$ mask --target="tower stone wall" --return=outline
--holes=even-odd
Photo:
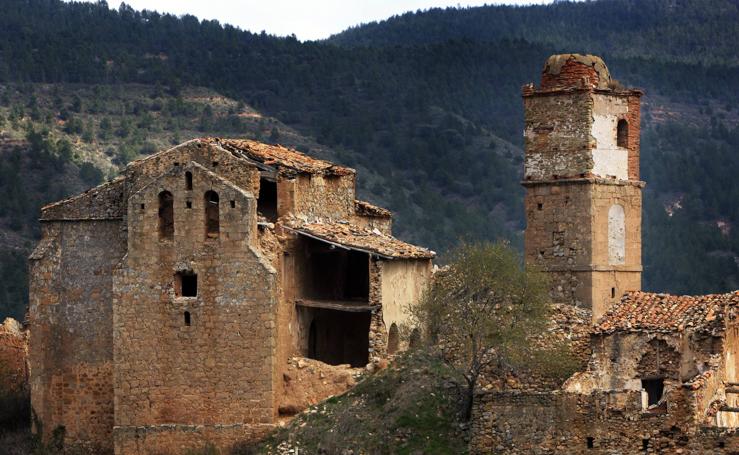
[[[627,291],[641,289],[641,193],[645,182],[639,181],[639,151],[640,91],[622,88],[612,79],[603,61],[599,57],[565,54],[550,57],[545,65],[540,89],[528,84],[523,90],[525,117],[525,164],[523,184],[526,188],[525,205],[526,217],[525,252],[527,264],[539,266],[551,275],[551,294],[555,302],[570,304],[590,310],[594,320],[600,316]]]

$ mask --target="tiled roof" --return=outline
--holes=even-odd
[[[346,248],[367,252],[388,258],[409,259],[429,259],[434,257],[435,253],[427,249],[406,243],[391,236],[383,234],[377,230],[370,230],[343,222],[322,222],[320,223],[307,223],[291,224],[288,228],[301,234]]]
[[[313,158],[295,150],[278,145],[270,145],[251,140],[241,139],[206,138],[202,141],[217,145],[236,154],[240,154],[249,159],[271,166],[286,168],[303,173],[333,175],[349,175],[355,173],[354,169],[337,165],[333,163]]]
[[[391,212],[388,210],[378,206],[376,206],[365,201],[355,200],[355,213],[358,215],[388,218],[392,216]]]
[[[709,331],[719,327],[727,310],[727,307],[739,304],[739,291],[726,294],[716,294],[696,296],[679,296],[638,291],[633,291],[625,294],[620,302],[614,305],[598,322],[594,330],[597,333],[607,333],[617,331],[642,331],[671,332],[692,329]]]

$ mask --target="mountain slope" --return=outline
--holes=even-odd
[[[518,7],[501,5],[465,8],[437,8],[422,12],[410,12],[382,21],[357,26],[329,38],[328,42],[343,46],[400,46],[417,45],[464,39],[489,42],[495,42],[504,39],[523,39],[577,52],[585,49],[610,57],[638,57],[659,61],[738,65],[739,61],[735,45],[739,30],[739,3],[733,0],[601,0],[584,2],[560,1],[550,5],[537,5]]]
[[[55,147],[65,137],[79,156],[70,158],[78,173],[85,161],[106,175],[133,156],[200,134],[249,135],[288,144],[286,128],[307,140],[303,150],[359,169],[359,196],[390,207],[396,214],[395,232],[402,238],[442,251],[462,238],[486,239],[507,238],[519,245],[524,225],[520,181],[523,116],[519,87],[538,78],[542,63],[552,53],[578,51],[603,52],[612,73],[626,85],[645,88],[642,147],[643,178],[648,182],[644,203],[645,289],[692,293],[739,288],[739,242],[735,176],[739,171],[739,160],[734,159],[739,121],[739,67],[734,43],[739,42],[734,0],[710,2],[679,0],[606,0],[515,8],[496,7],[411,14],[379,24],[356,28],[326,43],[301,43],[294,39],[256,35],[210,21],[135,11],[124,5],[113,11],[104,3],[65,3],[59,0],[0,0],[0,84],[12,85],[15,95],[0,98],[0,114],[14,130],[13,138],[24,138],[25,123],[46,124]],[[208,115],[203,101],[195,112],[179,115],[178,93],[200,87],[228,97],[235,110],[240,104],[280,123],[275,137],[269,123],[257,131],[232,122],[240,116],[213,105]],[[100,93],[122,91],[129,84],[144,84],[151,93],[140,96],[140,102],[116,100],[100,114],[88,111]],[[37,206],[20,204],[29,215],[6,218],[5,233],[32,244]],[[127,131],[110,152],[104,140],[83,141],[89,121],[95,136],[105,116],[112,118],[112,137]],[[31,84],[49,84],[51,95],[25,89]],[[56,85],[69,91],[58,106],[52,93]],[[82,113],[73,112],[75,90],[82,90]],[[38,171],[28,167],[13,186],[22,185]],[[15,271],[23,261],[2,259],[0,264]],[[122,126],[112,112],[124,112],[133,117]],[[34,105],[40,102],[48,112],[36,115]],[[68,153],[63,143],[51,156]],[[79,119],[67,128],[66,114]],[[52,190],[38,200],[58,197]],[[387,31],[388,43],[377,30]],[[348,36],[369,36],[366,41]]]

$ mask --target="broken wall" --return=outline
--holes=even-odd
[[[663,413],[644,413],[641,407],[641,394],[635,391],[582,394],[557,393],[497,392],[479,393],[475,396],[471,429],[470,454],[500,453],[513,454],[548,453],[584,454],[641,453],[726,454],[739,451],[739,438],[734,431],[694,426],[690,407],[682,396],[690,393],[678,388],[673,406]]]
[[[289,213],[297,217],[302,217],[311,220],[321,219],[342,220],[349,220],[354,217],[355,209],[355,174],[342,175],[299,174],[291,178],[281,178],[278,182],[278,212],[280,216]]]

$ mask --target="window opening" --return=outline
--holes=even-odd
[[[145,210],[145,204],[141,203],[143,204],[140,204],[140,208],[142,211]]]
[[[192,201],[188,201],[190,200],[186,201],[186,208],[191,209],[192,207]]]
[[[209,238],[217,238],[219,234],[219,197],[217,193],[213,191],[207,191],[204,196],[205,202],[206,235]]]
[[[592,449],[590,448],[594,448],[594,438],[592,437],[587,437],[586,440],[587,448]]]
[[[655,378],[653,379],[642,379],[642,388],[646,391],[648,398],[647,406],[651,406],[657,404],[662,397],[664,389],[664,378]]]
[[[197,274],[190,272],[178,272],[175,277],[175,294],[179,297],[197,297],[197,289],[198,285],[197,280]]]
[[[615,287],[612,287],[611,290],[611,298],[615,298],[616,292]]]
[[[266,218],[269,222],[275,222],[277,219],[277,183],[263,178],[260,180],[260,184],[257,208],[257,212]]]
[[[186,190],[192,190],[193,188],[193,179],[192,172],[189,171],[185,173],[186,186]]]
[[[537,208],[540,212],[543,208],[543,204],[542,203],[539,203],[537,204]]]
[[[618,120],[617,129],[617,147],[628,148],[628,122],[624,119]]]
[[[186,311],[184,313],[184,322],[186,326],[190,326],[191,324],[191,316],[190,312]]]
[[[212,163],[212,167],[214,167],[214,168],[218,166],[219,164],[219,162],[217,161],[213,161]]]
[[[173,237],[174,231],[174,220],[173,197],[171,193],[167,191],[164,191],[159,194],[159,209],[158,213],[159,217],[159,235],[160,239],[168,239]]]
[[[650,439],[642,439],[642,449],[646,451],[647,450],[648,450]]]
[[[235,208],[236,206],[236,204],[234,200],[231,200],[230,202],[230,206],[231,208]]]

